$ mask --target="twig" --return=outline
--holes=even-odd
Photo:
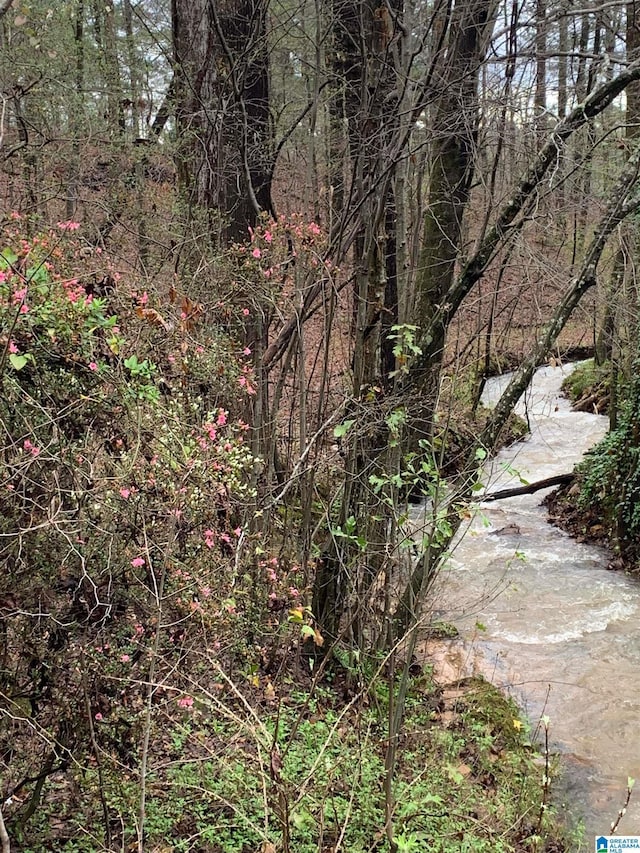
[[[287,482],[279,493],[272,500],[268,508],[271,508],[279,503],[291,488],[306,459],[315,443],[324,433],[329,426],[335,421],[346,406],[349,401],[346,398],[343,402],[321,426],[309,440],[306,446],[300,456]]]
[[[545,715],[541,718],[541,722],[544,729],[544,756],[545,762],[542,783],[542,795],[535,834],[541,837],[544,818],[548,806],[551,784],[550,761],[549,738],[549,717]]]
[[[90,739],[96,763],[99,785],[99,796],[101,804],[105,829],[105,842],[107,849],[111,849],[111,831],[109,810],[105,795],[105,788],[103,774],[103,769],[100,751],[96,738],[94,722],[88,688],[87,679],[87,671],[85,657],[81,651],[82,683],[83,693],[90,735]]]
[[[632,777],[628,777],[626,797],[623,807],[620,809],[616,818],[611,825],[610,833],[615,834],[618,828],[620,822],[626,813],[631,797],[635,781]]]

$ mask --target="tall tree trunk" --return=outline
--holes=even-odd
[[[75,10],[74,33],[75,67],[75,87],[70,114],[70,129],[72,141],[72,150],[67,189],[66,206],[66,216],[68,220],[72,220],[76,212],[80,167],[80,143],[79,138],[83,124],[84,106],[84,0],[77,0]]]
[[[368,427],[358,433],[350,443],[346,467],[340,524],[343,530],[354,518],[359,537],[367,542],[366,558],[354,545],[354,538],[332,538],[314,587],[314,612],[329,636],[336,636],[340,618],[351,598],[355,599],[354,636],[359,640],[360,607],[364,606],[369,589],[382,569],[387,553],[388,506],[370,488],[369,478],[380,473],[380,456],[388,441],[384,415],[383,393],[391,355],[383,337],[383,327],[389,328],[397,318],[395,231],[389,233],[393,224],[392,186],[393,166],[385,174],[390,142],[399,117],[390,94],[396,89],[400,47],[397,19],[402,9],[368,0],[333,0],[333,71],[342,88],[342,108],[347,129],[350,181],[348,193],[339,192],[342,217],[335,230],[354,229],[357,235],[353,242],[354,304],[353,394],[368,412]],[[335,112],[334,127],[339,119]]]
[[[242,241],[247,237],[248,228],[254,226],[261,211],[272,213],[271,185],[274,162],[273,130],[269,107],[269,48],[267,28],[267,0],[172,0],[172,20],[176,85],[176,117],[179,137],[178,164],[179,179],[191,206],[218,213],[221,221],[217,227],[219,235],[225,242]]]
[[[107,117],[110,133],[114,139],[125,132],[124,108],[124,101],[118,53],[118,42],[114,4],[108,0],[95,0],[96,16],[100,21],[99,25],[101,33],[102,59],[107,96]]]
[[[535,40],[536,62],[536,72],[534,106],[536,141],[536,146],[538,150],[546,138],[547,126],[547,93],[546,78],[547,68],[546,63],[547,41],[546,0],[536,0],[536,36]]]
[[[469,198],[469,191],[474,172],[478,121],[478,77],[495,12],[493,0],[473,0],[454,9],[447,43],[442,52],[439,88],[442,92],[433,109],[432,130],[434,138],[430,155],[429,197],[425,215],[420,268],[417,279],[416,318],[421,329],[430,326],[454,280],[456,260],[461,247],[463,218]],[[415,430],[428,437],[431,433],[432,418],[439,380],[439,371],[444,348],[444,329],[437,337],[428,342],[430,356],[427,369],[420,376],[414,375],[412,380],[420,390],[422,412],[415,412]]]
[[[132,136],[135,140],[140,136],[141,130],[141,69],[133,29],[133,12],[130,0],[123,0],[123,15],[125,27],[125,33],[129,71],[129,84],[130,92],[129,96],[132,124]]]

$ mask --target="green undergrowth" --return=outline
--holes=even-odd
[[[384,681],[350,702],[339,701],[337,685],[317,687],[312,695],[290,682],[263,692],[263,699],[239,688],[217,696],[194,693],[194,703],[179,716],[156,720],[151,737],[153,748],[147,779],[145,852],[254,853],[322,853],[339,849],[352,853],[389,849],[389,834],[399,853],[430,850],[434,853],[503,853],[575,850],[564,842],[554,815],[541,808],[543,771],[530,744],[530,734],[514,703],[482,680],[470,680],[443,692],[423,675],[414,684],[408,699],[406,717],[397,745],[396,767],[392,789],[392,834],[385,829],[385,754],[387,745],[388,687]],[[76,770],[74,803],[54,778],[48,782],[41,809],[29,824],[29,833],[14,848],[25,853],[50,849],[65,853],[96,853],[107,849],[104,845],[104,813],[109,815],[112,849],[136,849],[136,825],[140,804],[140,775],[104,762]]]
[[[585,404],[590,411],[596,410],[600,414],[605,414],[608,408],[611,373],[611,367],[609,363],[598,366],[592,358],[580,363],[570,375],[563,380],[562,389],[573,404],[580,408]]]
[[[586,454],[575,470],[576,481],[550,496],[547,502],[554,520],[575,535],[588,540],[601,542],[613,549],[614,557],[610,564],[612,568],[620,568],[637,574],[640,570],[640,445],[637,423],[640,411],[640,387],[637,360],[632,380],[620,388],[616,428],[612,430]],[[597,402],[608,399],[610,366],[598,367],[590,360],[580,365],[572,375],[562,385],[572,401],[578,401],[578,408],[586,408],[579,403],[586,401],[600,412],[604,407]]]

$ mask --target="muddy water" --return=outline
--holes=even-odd
[[[565,756],[567,797],[574,812],[583,811],[590,850],[594,834],[606,833],[624,799],[628,775],[637,778],[639,790],[619,828],[619,833],[640,835],[640,584],[606,569],[608,557],[602,549],[581,544],[547,523],[545,509],[539,505],[545,492],[480,505],[478,514],[457,546],[445,572],[437,606],[441,615],[458,625],[462,640],[449,649],[450,664],[468,674],[478,670],[511,693],[525,708],[533,724],[544,713],[550,718],[550,731],[555,749]],[[519,403],[519,412],[530,419],[531,437],[501,452],[487,470],[487,492],[518,484],[518,475],[531,482],[570,470],[583,453],[607,431],[606,418],[573,412],[559,393],[561,381],[572,368],[544,368],[538,371],[531,389]],[[495,401],[505,380],[497,379],[487,389],[488,402]]]

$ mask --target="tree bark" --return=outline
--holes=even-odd
[[[499,491],[487,494],[480,494],[477,499],[483,503],[496,501],[518,496],[532,494],[540,490],[556,486],[571,483],[575,478],[575,473],[571,472],[554,476],[522,486],[504,489]]]
[[[368,479],[378,468],[387,437],[380,396],[385,385],[385,359],[389,355],[382,338],[383,323],[398,316],[395,271],[395,234],[387,231],[392,215],[392,168],[385,174],[390,141],[399,120],[396,101],[389,97],[396,87],[399,69],[395,62],[399,32],[393,14],[400,14],[398,4],[388,8],[370,0],[360,0],[356,3],[336,0],[333,5],[334,47],[332,61],[335,78],[340,81],[348,144],[348,164],[341,172],[350,172],[349,206],[343,195],[341,229],[349,215],[357,234],[353,243],[354,307],[353,395],[370,414],[369,425],[350,443],[344,481],[340,525],[344,530],[350,518],[358,519],[358,534],[368,542],[365,560],[348,537],[331,537],[314,590],[314,611],[326,634],[333,638],[350,595],[362,604],[385,559],[389,509],[371,491]],[[359,634],[360,615],[357,611],[353,621],[355,637]],[[378,194],[370,192],[377,185]]]
[[[456,261],[461,248],[462,220],[469,198],[469,191],[475,168],[477,131],[479,118],[478,77],[486,47],[486,41],[495,17],[495,7],[492,0],[476,0],[455,7],[449,33],[449,38],[441,57],[443,67],[436,83],[442,94],[435,105],[432,119],[434,139],[431,154],[429,196],[425,215],[420,268],[416,284],[417,288],[416,311],[418,325],[423,328],[430,326],[453,282]],[[425,416],[417,416],[422,423],[417,427],[420,433],[430,434],[430,413],[433,409],[444,342],[444,333],[431,342],[429,363],[419,380],[418,389],[424,404]]]
[[[547,118],[546,56],[547,42],[546,0],[536,0],[536,35],[535,39],[536,61],[536,73],[534,107],[534,116],[536,136],[536,147],[539,148],[543,144],[546,137],[548,123]]]
[[[218,234],[224,242],[243,241],[262,210],[272,214],[271,185],[273,166],[273,131],[269,108],[269,51],[267,33],[267,0],[172,0],[172,20],[176,90],[176,118],[179,138],[178,165],[179,180],[191,206],[219,214]]]

